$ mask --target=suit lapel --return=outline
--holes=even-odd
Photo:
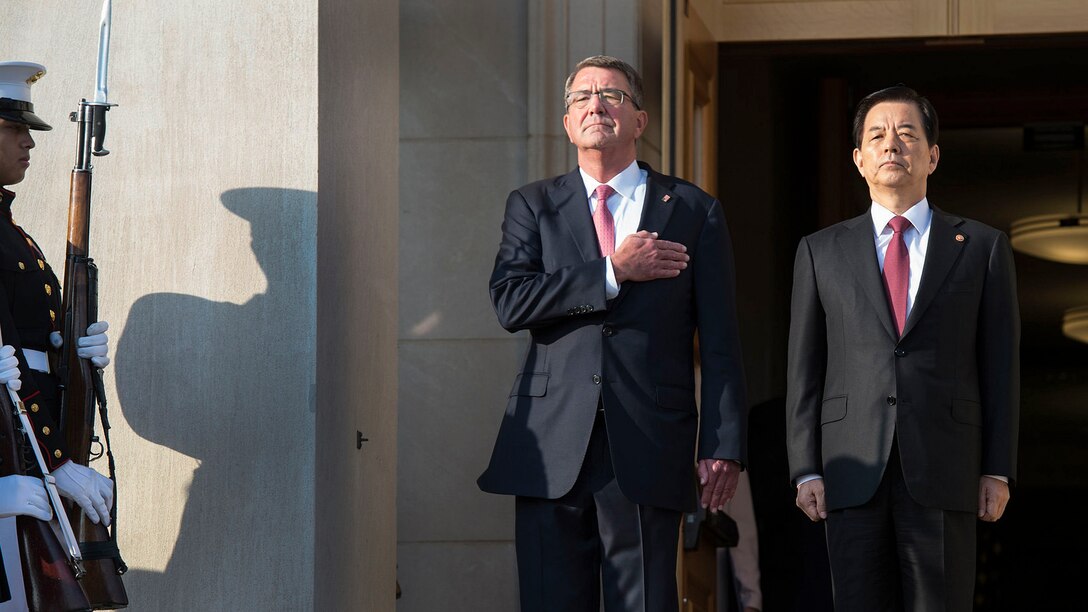
[[[898,340],[898,335],[895,327],[876,256],[871,213],[867,212],[853,219],[844,232],[839,235],[838,241],[844,253],[844,259],[851,269],[857,284],[871,303],[874,311],[886,331],[893,340]]]
[[[648,171],[647,187],[639,229],[648,231],[662,233],[674,209],[677,196],[669,190],[670,185],[665,183],[662,176],[655,172],[647,166],[640,164],[640,167]]]
[[[560,178],[550,192],[549,196],[565,221],[584,261],[588,261],[600,258],[600,250],[590,211],[584,183],[579,172],[576,168],[574,171]]]
[[[943,285],[948,274],[958,259],[967,240],[966,236],[956,228],[962,223],[962,219],[942,212],[934,208],[931,219],[930,234],[919,287],[911,312],[904,326],[903,337],[907,335],[923,315]]]

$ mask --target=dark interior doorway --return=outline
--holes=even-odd
[[[1007,231],[1013,219],[1034,214],[1075,211],[1078,174],[1086,171],[1069,151],[1031,152],[1022,147],[1023,126],[1040,122],[1088,122],[1088,35],[1065,36],[722,45],[720,49],[720,166],[718,194],[725,205],[735,240],[743,340],[752,399],[751,474],[760,534],[765,611],[830,609],[821,527],[809,523],[794,506],[786,468],[784,432],[785,369],[792,262],[799,237],[863,211],[869,204],[867,190],[852,163],[849,127],[856,102],[867,93],[902,82],[933,101],[941,121],[941,162],[928,187],[932,205]],[[1088,541],[1079,518],[1088,501],[1088,346],[1062,336],[1061,317],[1064,309],[1088,304],[1088,267],[1055,263],[1016,254],[1022,321],[1022,389],[1019,476],[1007,514],[997,525],[981,524],[977,610],[1079,609]]]

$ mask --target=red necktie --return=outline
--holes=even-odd
[[[909,256],[902,233],[912,226],[907,218],[900,216],[894,216],[887,225],[893,229],[893,235],[886,252],[884,262],[883,277],[885,286],[895,319],[898,334],[902,335],[907,313],[907,305],[909,281]]]
[[[615,247],[615,233],[613,217],[607,206],[607,198],[615,192],[609,184],[601,184],[596,188],[597,204],[593,214],[593,219],[600,248],[601,255],[607,257],[614,253]]]

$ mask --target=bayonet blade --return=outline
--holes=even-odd
[[[94,103],[108,104],[108,95],[107,84],[110,31],[112,16],[112,0],[104,0],[101,17],[97,72],[96,79],[96,89]]]

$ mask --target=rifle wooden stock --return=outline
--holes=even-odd
[[[62,293],[63,331],[64,343],[61,351],[59,373],[63,387],[61,393],[61,426],[69,449],[70,459],[82,465],[89,464],[94,436],[96,397],[96,378],[101,374],[77,354],[77,339],[85,334],[87,327],[97,320],[97,292],[93,277],[93,263],[89,256],[91,168],[81,161],[71,174],[66,257]],[[115,540],[105,526],[91,522],[76,504],[69,503],[68,514],[83,554],[86,574],[79,582],[94,609],[114,609],[128,607],[128,598],[121,577],[126,568],[116,549]],[[89,127],[80,120],[81,144],[88,137],[82,132]]]
[[[86,466],[89,459],[95,418],[95,404],[94,389],[91,383],[92,369],[88,361],[78,357],[76,341],[94,321],[90,320],[88,254],[91,171],[77,169],[72,171],[69,205],[67,244],[62,293],[62,302],[64,343],[61,355],[61,371],[63,385],[61,419],[60,425],[65,434],[70,457],[78,463]]]
[[[48,523],[29,516],[17,516],[16,521],[17,537],[27,603],[31,612],[84,612],[92,609],[88,600],[68,563],[68,558],[57,537]],[[24,435],[14,428],[14,407],[5,390],[0,396],[0,476],[25,474],[23,446]],[[18,585],[12,585],[12,590],[18,589]]]

